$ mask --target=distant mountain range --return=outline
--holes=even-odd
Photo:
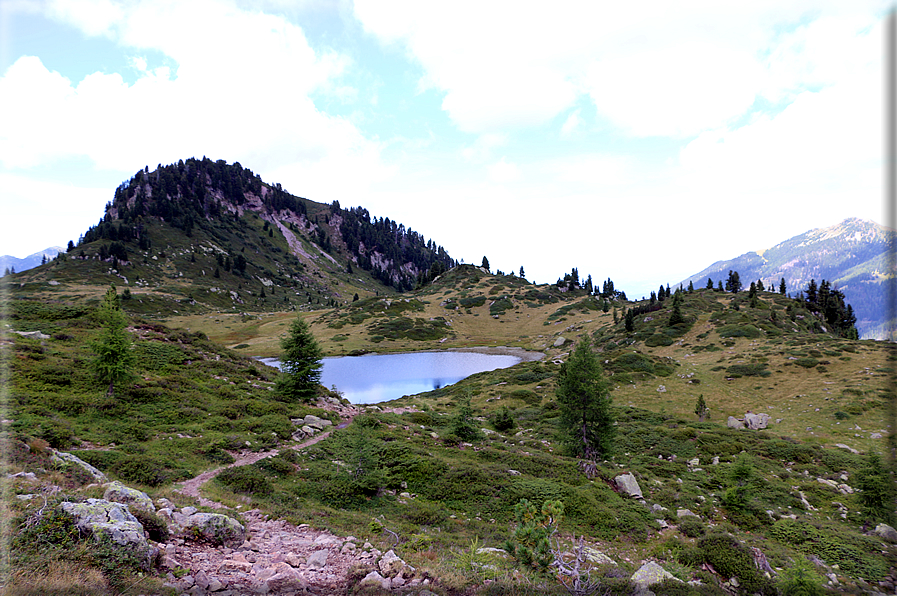
[[[749,252],[733,259],[714,263],[702,271],[680,282],[685,287],[691,282],[697,287],[704,287],[709,277],[715,285],[721,280],[725,283],[729,270],[736,271],[746,289],[752,281],[761,280],[766,288],[778,289],[781,278],[785,279],[787,292],[793,294],[805,290],[809,281],[826,279],[843,292],[846,300],[855,310],[858,320],[856,326],[862,338],[885,339],[894,322],[887,303],[888,285],[895,286],[895,272],[888,263],[888,256],[897,236],[894,230],[866,220],[851,217],[832,227],[814,229],[780,243],[768,250]]]
[[[66,250],[61,247],[50,247],[30,255],[24,258],[19,258],[8,255],[0,256],[0,275],[8,269],[15,272],[21,272],[41,265],[43,260],[50,260],[56,257],[57,254]]]

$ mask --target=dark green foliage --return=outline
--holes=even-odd
[[[448,335],[449,329],[444,318],[438,317],[433,320],[425,320],[421,318],[395,317],[384,320],[380,320],[372,324],[367,328],[372,338],[377,335],[390,339],[409,339],[417,341],[428,341],[440,339]]]
[[[806,368],[811,368],[816,367],[820,362],[814,358],[799,358],[793,361],[796,365]]]
[[[719,336],[722,338],[733,338],[742,337],[751,339],[755,339],[760,337],[762,333],[758,328],[753,325],[747,324],[748,325],[729,324],[718,329]]]
[[[859,474],[857,487],[861,490],[859,497],[866,515],[873,521],[888,523],[893,523],[895,504],[895,498],[897,494],[894,475],[878,453],[873,452],[869,454],[866,465]]]
[[[843,534],[833,528],[802,520],[780,519],[769,528],[769,535],[784,543],[794,547],[801,552],[818,556],[831,565],[836,564],[846,573],[869,580],[878,580],[887,573],[887,564],[881,556],[880,542],[867,537]]]
[[[180,479],[180,475],[174,473],[161,462],[144,455],[130,455],[122,458],[111,467],[114,473],[127,482],[132,482],[150,486],[158,486],[172,480]]]
[[[216,476],[216,481],[233,491],[238,493],[250,495],[255,494],[264,494],[270,492],[272,487],[268,480],[258,467],[250,465],[248,466],[242,466],[230,467],[223,470]]]
[[[470,397],[465,397],[458,406],[449,428],[450,433],[465,441],[475,441],[483,438],[483,434],[473,419],[473,412],[470,403]]]
[[[704,399],[703,394],[701,394],[695,404],[694,412],[698,417],[700,422],[703,422],[707,418],[709,418],[709,410]]]
[[[826,593],[823,584],[823,578],[816,573],[814,566],[801,556],[796,560],[780,574],[777,583],[778,590],[781,596],[822,596]]]
[[[693,538],[698,538],[704,535],[706,531],[706,525],[697,517],[688,516],[681,519],[678,524],[679,531],[684,535]]]
[[[771,580],[766,578],[755,568],[752,557],[748,550],[729,534],[714,533],[699,539],[698,544],[703,561],[711,564],[722,577],[726,578],[737,577],[744,593],[749,594],[760,593],[765,595],[774,596],[776,592]]]
[[[102,325],[100,332],[90,344],[94,357],[90,364],[99,383],[107,387],[107,395],[112,395],[116,384],[126,384],[134,377],[133,372],[136,361],[132,348],[131,336],[126,330],[127,318],[120,308],[117,293],[113,284],[108,290],[97,313],[98,318]]]
[[[492,419],[493,427],[497,430],[502,432],[510,430],[515,427],[515,422],[512,414],[507,406],[502,406],[494,415]]]
[[[129,509],[143,527],[150,539],[156,542],[166,542],[169,537],[169,530],[166,521],[154,513],[150,512],[138,507],[134,507]]]
[[[515,517],[517,524],[512,537],[505,545],[505,549],[523,565],[545,573],[553,560],[550,550],[550,539],[557,530],[558,525],[563,515],[564,509],[562,502],[558,500],[545,501],[540,510],[526,499],[521,499],[514,508]]]
[[[608,386],[600,365],[592,350],[590,341],[586,338],[579,342],[558,374],[556,391],[560,414],[560,427],[564,442],[573,454],[590,459],[609,455],[613,448],[614,423]]]
[[[320,359],[324,356],[322,352],[304,319],[300,315],[292,323],[287,335],[281,339],[281,347],[283,351],[281,358],[281,366],[282,374],[277,377],[276,391],[284,399],[290,401],[311,401],[317,394],[322,366]]]

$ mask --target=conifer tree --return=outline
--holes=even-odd
[[[784,277],[782,277],[780,281],[779,288],[779,292],[781,295],[785,295],[786,291],[786,283]]]
[[[277,392],[283,399],[291,401],[311,401],[316,395],[321,373],[323,352],[318,345],[308,325],[300,314],[292,323],[287,335],[281,339],[281,346],[283,353],[281,359],[281,367],[282,373],[278,376],[275,388]]]
[[[707,418],[709,418],[709,409],[707,406],[702,393],[698,399],[695,406],[694,412],[698,417],[700,422],[703,422]]]
[[[558,373],[556,393],[560,410],[560,425],[564,440],[570,451],[576,455],[589,459],[608,456],[612,452],[614,433],[614,418],[611,409],[612,403],[609,387],[597,358],[593,352],[588,338],[584,338],[577,345]]]
[[[107,291],[96,315],[102,326],[98,335],[89,344],[94,356],[91,362],[91,367],[98,381],[107,387],[107,395],[113,395],[116,384],[125,384],[133,378],[133,370],[136,360],[132,350],[131,336],[127,331],[127,317],[121,309],[116,289],[113,284]]]
[[[689,293],[693,293],[694,291],[694,287],[692,281],[689,281],[689,285],[687,290]]]
[[[490,271],[490,265],[488,260],[486,256],[484,256],[482,260],[482,262],[481,267],[487,271]]]
[[[711,290],[712,290],[714,286],[713,283],[712,279],[708,277],[708,279],[705,288]]]

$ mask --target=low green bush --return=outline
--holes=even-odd
[[[250,495],[255,494],[265,494],[271,492],[272,487],[269,481],[257,467],[251,465],[249,466],[240,466],[227,468],[219,473],[216,477],[216,481],[231,490],[238,493]]]

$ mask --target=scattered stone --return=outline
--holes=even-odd
[[[566,338],[562,337],[558,337],[555,342],[554,341],[553,347],[557,348],[563,346],[566,341]]]
[[[677,509],[677,517],[680,518],[688,517],[692,517],[701,518],[696,514],[688,509]]]
[[[745,427],[752,430],[759,430],[767,428],[769,419],[769,415],[764,413],[756,414],[750,413],[746,413],[744,419]]]
[[[413,571],[407,564],[390,549],[383,555],[378,563],[378,566],[384,577],[393,577],[403,572],[407,569]]]
[[[311,554],[307,559],[306,564],[311,568],[322,568],[326,566],[326,562],[331,552],[327,549],[321,549]]]
[[[654,584],[659,583],[670,578],[679,580],[655,562],[649,561],[643,565],[640,569],[633,574],[630,580],[637,585],[640,590],[643,590]]]
[[[216,545],[227,546],[235,548],[240,547],[244,542],[246,536],[244,526],[232,518],[222,514],[198,512],[188,516],[182,513],[174,513],[175,523],[183,530],[183,534],[187,537],[200,539]]]
[[[610,558],[610,557],[594,548],[587,546],[583,547],[583,553],[587,560],[595,564],[617,566],[617,562]]]
[[[744,422],[738,419],[733,416],[729,416],[727,420],[727,427],[735,429],[741,429],[745,428]]]
[[[387,589],[391,589],[391,580],[382,576],[376,571],[373,571],[368,574],[361,580],[360,584],[370,583],[374,583],[379,584],[382,588]]]
[[[619,490],[632,497],[638,499],[643,499],[642,491],[635,477],[632,473],[628,473],[617,476],[614,480],[616,485]]]
[[[897,543],[897,530],[888,524],[880,523],[875,527],[874,534],[887,541],[893,543]]]

